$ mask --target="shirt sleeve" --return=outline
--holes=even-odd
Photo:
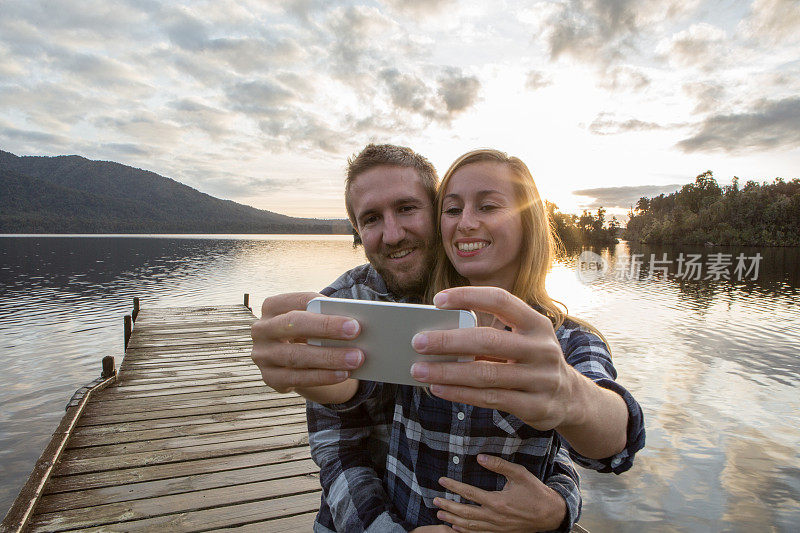
[[[592,459],[578,453],[562,438],[563,444],[569,449],[571,457],[580,466],[601,472],[623,473],[632,467],[635,453],[645,446],[645,432],[643,412],[640,405],[630,393],[615,381],[617,373],[612,362],[610,353],[606,345],[599,336],[581,327],[575,327],[561,340],[562,346],[567,362],[582,374],[593,381],[597,385],[619,394],[625,402],[628,410],[628,420],[626,444],[625,448],[617,454],[603,459]]]
[[[560,446],[555,458],[550,476],[543,482],[549,487],[557,492],[564,498],[566,505],[566,514],[564,520],[560,526],[556,531],[560,533],[566,533],[570,532],[579,519],[582,505],[582,501],[579,476],[573,465],[568,451],[564,446]]]
[[[307,417],[312,458],[320,468],[320,480],[323,491],[323,506],[317,518],[317,522],[331,521],[326,526],[337,531],[356,532],[387,531],[392,532],[407,531],[406,525],[396,514],[386,494],[371,454],[385,457],[385,449],[381,448],[382,442],[375,437],[386,420],[385,403],[382,398],[383,384],[361,380],[355,396],[343,404],[322,405],[307,401]]]

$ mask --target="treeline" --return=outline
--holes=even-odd
[[[632,212],[623,237],[631,241],[654,244],[701,244],[771,246],[800,246],[800,178],[787,181],[777,177],[772,183],[748,181],[740,189],[738,180],[735,176],[731,185],[720,187],[709,170],[696,177],[694,183],[686,184],[677,192],[652,198],[640,198]]]
[[[554,203],[545,200],[546,208],[554,226],[557,235],[565,245],[591,244],[600,245],[611,245],[617,243],[617,236],[620,230],[620,225],[615,216],[606,221],[606,210],[601,206],[594,215],[585,209],[580,216],[560,212]]]

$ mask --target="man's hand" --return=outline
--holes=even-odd
[[[440,524],[441,525],[434,525],[424,526],[418,527],[412,530],[411,529],[411,533],[452,533],[454,530],[448,526]]]
[[[477,459],[481,465],[490,470],[506,477],[506,484],[501,491],[487,491],[447,478],[440,478],[440,484],[448,490],[479,505],[471,505],[458,503],[442,498],[435,498],[433,503],[441,509],[436,515],[439,519],[452,524],[455,531],[533,532],[557,529],[563,521],[566,514],[566,503],[561,495],[544,484],[525,468],[496,457],[479,454]]]
[[[418,353],[428,355],[450,355],[488,357],[494,361],[478,360],[471,362],[439,363],[417,363],[412,366],[412,376],[419,381],[431,384],[430,390],[435,395],[446,400],[504,411],[512,414],[530,426],[543,431],[555,429],[570,442],[574,449],[586,457],[599,458],[610,457],[623,449],[626,441],[627,407],[619,395],[596,385],[568,364],[549,319],[503,289],[492,287],[459,287],[446,290],[436,295],[433,302],[442,309],[469,309],[490,313],[512,328],[511,332],[484,327],[422,332],[413,338],[413,346]]]
[[[279,392],[295,391],[313,401],[324,403],[336,403],[345,401],[355,393],[357,380],[348,380],[351,371],[363,364],[364,354],[358,349],[314,346],[305,343],[308,338],[347,340],[357,337],[360,331],[359,323],[351,318],[305,312],[307,303],[312,299],[321,295],[314,293],[288,293],[267,298],[262,305],[262,317],[252,325],[251,334],[253,340],[252,359],[259,368],[265,383]]]

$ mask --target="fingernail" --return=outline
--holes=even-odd
[[[441,394],[445,391],[442,385],[431,384],[433,385],[430,385],[430,390],[432,394],[437,395]]]
[[[336,371],[334,375],[335,375],[335,378],[341,381],[348,378],[350,373],[346,371]]]
[[[352,368],[357,368],[361,363],[362,359],[362,355],[360,351],[354,350],[352,351],[348,351],[345,355],[345,362],[347,367]]]
[[[414,349],[418,351],[425,349],[428,343],[428,339],[426,334],[422,333],[417,333],[412,339],[412,345]]]
[[[440,502],[440,500],[437,496],[433,501],[434,505],[439,506]]]
[[[438,307],[441,307],[446,304],[447,300],[447,294],[443,292],[440,292],[435,295],[433,299],[433,303]]]
[[[413,378],[420,379],[426,379],[429,374],[429,368],[427,364],[423,363],[414,363],[411,368],[411,374]]]
[[[479,463],[485,463],[488,461],[488,457],[486,455],[482,454],[478,454],[477,459]]]
[[[354,336],[359,330],[359,325],[357,321],[352,319],[347,321],[343,324],[342,329],[343,333],[347,336]]]

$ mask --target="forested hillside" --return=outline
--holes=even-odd
[[[684,185],[681,190],[666,196],[662,194],[653,198],[641,198],[632,212],[624,236],[627,240],[657,244],[697,244],[795,246],[800,245],[800,179],[784,180],[777,177],[772,183],[748,181],[740,189],[737,177],[730,186],[719,187],[711,171],[706,171],[695,178],[695,182]]]
[[[158,174],[112,162],[90,160],[77,156],[39,157],[18,157],[11,153],[0,151],[0,233],[350,233],[349,221],[294,218],[216,198]]]

